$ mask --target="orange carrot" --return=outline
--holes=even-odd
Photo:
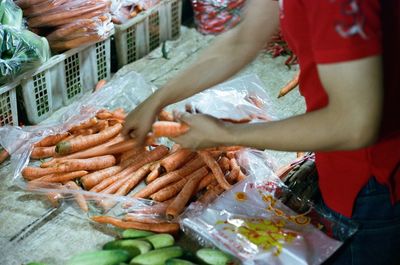
[[[150,198],[156,201],[162,202],[167,200],[173,197],[179,193],[186,184],[188,182],[193,179],[198,179],[200,180],[205,177],[208,173],[208,169],[204,166],[192,173],[178,181],[158,191],[150,196]]]
[[[57,192],[50,192],[46,194],[47,198],[53,207],[55,208],[59,207],[59,200],[63,198],[62,194]]]
[[[129,213],[125,215],[122,220],[124,221],[131,222],[136,222],[147,223],[147,224],[151,223],[156,224],[165,223],[165,221],[159,219],[147,217],[139,216],[141,215],[136,215]]]
[[[212,183],[213,179],[214,180],[216,181],[214,176],[212,172],[208,173],[204,178],[202,178],[197,188],[196,192],[198,192],[205,188]]]
[[[219,161],[218,162],[218,163],[221,168],[223,172],[229,170],[231,168],[230,161],[227,157],[221,157]]]
[[[94,91],[98,91],[103,87],[104,87],[107,82],[105,79],[101,79],[96,85]]]
[[[167,112],[167,111],[163,109],[163,111],[162,109],[158,115],[158,120],[161,121],[167,121],[174,122],[175,120],[172,114],[173,113]]]
[[[96,117],[94,117],[82,123],[71,128],[69,131],[73,133],[76,131],[83,129],[87,129],[97,124],[98,121]]]
[[[197,188],[197,189],[196,193],[205,188],[209,185],[214,181],[217,183],[218,183],[215,178],[215,177],[211,171],[208,175],[201,179],[201,180]],[[221,157],[221,158],[218,162],[223,172],[224,173],[229,170],[230,166],[229,163],[229,159],[228,162],[226,157]]]
[[[104,190],[101,191],[101,193],[108,194],[112,193],[119,196],[123,196],[129,193],[130,189],[131,190],[139,184],[148,173],[150,170],[150,164],[146,164],[139,169],[131,175],[130,175],[114,183],[108,187]],[[117,203],[113,200],[109,200],[105,199],[100,202],[100,205],[104,208],[102,209],[107,210],[109,209]],[[120,183],[116,184],[118,183],[117,182],[122,182]]]
[[[101,182],[92,188],[90,191],[94,192],[98,192],[102,191],[115,182],[125,178],[146,164],[150,163],[157,160],[163,156],[168,152],[168,148],[164,146],[160,146],[155,149],[151,151],[146,152],[141,156],[131,160],[126,160],[121,166],[125,169],[120,172],[116,175],[112,177],[105,179]],[[115,184],[114,188],[118,184]],[[112,188],[108,189],[112,191]]]
[[[189,160],[194,157],[195,153],[188,149],[181,149],[161,160],[160,165],[167,171],[165,172],[170,172],[180,167],[184,164]]]
[[[155,137],[176,137],[181,135],[185,133],[189,130],[189,126],[185,124],[176,122],[162,121],[156,121],[152,126],[152,131]]]
[[[119,135],[105,143],[85,150],[68,155],[60,157],[57,157],[51,160],[42,163],[41,166],[43,168],[49,167],[61,162],[64,160],[68,159],[79,158],[88,158],[102,155],[103,154],[117,154],[118,149],[119,147],[115,144],[123,142],[124,141],[124,137]]]
[[[201,174],[196,175],[189,179],[182,189],[173,201],[167,208],[166,210],[166,214],[169,219],[175,219],[178,215],[182,213],[186,205],[189,201],[193,195],[194,195],[199,183],[203,177],[207,175],[208,171],[206,168],[203,168],[205,171]]]
[[[201,158],[197,157],[190,161],[180,169],[170,172],[162,177],[158,178],[149,184],[144,188],[135,194],[134,195],[135,198],[145,198],[165,187],[169,184],[178,181],[188,175],[192,173],[203,166],[204,166],[204,162]]]
[[[51,135],[46,137],[40,141],[35,144],[34,143],[34,147],[50,147],[55,145],[66,138],[70,135],[68,132],[64,132],[66,133],[63,133],[55,135]]]
[[[94,12],[103,9],[107,7],[107,3],[98,3],[100,4],[83,6],[73,10],[65,10],[48,14],[44,14],[28,19],[28,23],[30,27],[40,27],[57,26],[65,24],[65,20],[73,17],[75,21],[77,16],[83,17],[84,14]]]
[[[96,34],[91,34],[91,35],[79,37],[75,39],[64,41],[59,41],[49,42],[51,49],[59,52],[75,48],[92,43],[94,43],[102,40],[102,37]]]
[[[48,13],[50,12],[57,7],[67,2],[69,0],[54,0],[50,1],[46,1],[36,4],[32,4],[25,9],[23,10],[24,14],[24,16],[28,17],[32,17],[38,15]]]
[[[92,135],[84,136],[67,141],[63,141],[57,144],[56,149],[57,154],[68,154],[83,150],[103,143],[117,135],[122,129],[122,124],[117,124],[104,130],[97,134]]]
[[[220,166],[219,166],[217,162],[212,156],[209,152],[205,151],[198,151],[199,156],[203,159],[204,163],[210,168],[216,178],[218,182],[221,186],[223,188],[226,190],[230,189],[232,187],[227,181],[225,178]]]
[[[75,22],[63,25],[62,25],[45,37],[50,41],[59,40],[61,40],[78,30],[84,28],[88,27],[89,25],[93,25],[94,22],[93,19],[80,19]]]
[[[107,168],[97,171],[91,173],[87,175],[82,177],[80,180],[85,189],[89,190],[90,189],[99,183],[103,180],[116,174],[120,172],[123,168],[120,166],[114,166]]]
[[[119,108],[117,109],[112,112],[113,116],[113,118],[124,121],[126,117],[126,114],[123,108]]]
[[[242,172],[240,168],[239,169],[239,175],[237,176],[237,180],[238,182],[243,180],[246,179],[247,176]]]
[[[280,91],[278,97],[279,98],[284,96],[296,87],[298,86],[300,73],[299,71],[298,73],[294,75],[293,79],[286,84]]]
[[[197,200],[199,203],[206,204],[206,205],[210,203],[214,200],[221,194],[225,191],[224,190],[218,183],[210,188]]]
[[[110,112],[98,112],[96,115],[97,118],[103,120],[109,119],[113,117],[113,114]]]
[[[146,182],[147,184],[150,183],[159,177],[162,172],[164,171],[160,164],[161,163],[157,163],[154,165],[156,165],[151,171],[146,178]]]
[[[107,216],[94,216],[90,218],[95,222],[102,223],[111,224],[111,225],[124,229],[130,229],[128,228],[143,230],[150,231],[158,233],[169,233],[173,234],[178,232],[180,228],[179,224],[177,223],[160,223],[154,224],[150,223],[134,222],[130,221],[130,222],[123,221],[119,219],[113,217]]]
[[[77,171],[66,173],[55,174],[47,176],[45,176],[41,178],[33,180],[34,181],[42,181],[50,183],[60,182],[62,183],[68,181],[73,180],[80,177],[87,175],[88,173],[87,171],[81,170],[82,171]]]
[[[84,196],[85,195],[74,193],[74,197],[78,205],[84,212],[88,212],[89,209],[88,206],[87,202]],[[71,181],[70,181],[65,184],[65,186],[66,188],[72,190],[78,190],[76,191],[82,190],[75,182]]]
[[[34,147],[30,156],[33,159],[41,159],[51,157],[55,155],[56,154],[55,150],[55,146],[52,146],[48,147]]]
[[[9,156],[9,152],[8,154],[7,150],[3,149],[0,153],[0,164],[6,160]]]
[[[64,173],[83,170],[93,171],[98,170],[112,166],[116,163],[115,157],[111,155],[102,156],[93,158],[85,159],[75,159],[67,160],[60,164],[55,167],[45,168],[27,167],[23,169],[22,174],[24,178],[28,179],[32,179],[40,177],[46,175],[58,173]]]
[[[20,7],[23,8],[23,9],[28,8],[32,5],[40,4],[44,2],[47,2],[47,0],[18,0],[14,2]]]
[[[122,186],[121,186],[115,194],[117,195],[121,195],[122,196],[128,194],[128,192],[138,185],[143,179],[150,171],[150,164],[146,164],[136,171],[133,175],[129,176],[129,178],[127,182]]]
[[[145,151],[143,147],[139,146],[140,147],[134,148],[132,149],[123,153],[122,154],[120,157],[120,161],[123,162],[139,154],[144,152]]]

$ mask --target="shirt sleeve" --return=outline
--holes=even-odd
[[[332,63],[353,60],[380,54],[381,52],[381,36],[380,7],[379,0],[304,0],[304,4],[307,11],[307,17],[309,25],[312,47],[314,54],[314,58],[317,63]]]

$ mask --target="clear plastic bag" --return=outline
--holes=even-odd
[[[178,104],[178,109],[182,111],[186,110],[191,112],[207,114],[223,120],[237,123],[252,122],[264,122],[278,119],[273,109],[272,104],[265,90],[264,85],[260,79],[255,74],[249,74],[227,81],[205,91],[197,94]]]
[[[10,0],[1,0],[0,3],[0,24],[4,25],[11,26],[18,28],[21,28],[23,24],[23,17],[22,10],[17,6],[16,6],[14,2]]]
[[[59,27],[48,35],[46,37],[49,42],[51,47],[53,51],[62,51],[78,47],[84,45],[104,40],[108,38],[111,34],[113,32],[114,26],[111,20],[111,14],[104,14],[104,15],[91,18],[87,19],[79,19],[73,22]]]
[[[351,236],[357,229],[354,224],[340,222],[322,211],[310,202],[301,202],[309,206],[305,212],[296,212],[283,203],[280,199],[291,192],[279,179],[269,165],[271,159],[261,152],[252,150],[245,150],[240,153],[238,161],[241,166],[245,168],[248,178],[220,196],[217,200],[207,207],[193,202],[182,216],[180,222],[183,230],[193,236],[203,244],[212,244],[237,257],[245,264],[321,264],[341,246],[343,240]],[[332,233],[333,230],[340,231],[340,235]],[[296,197],[300,202],[303,199]]]
[[[4,25],[0,25],[0,85],[10,81],[19,75],[38,66],[39,65],[49,59],[50,55],[49,45],[46,39],[38,36],[35,34],[27,30]]]
[[[160,3],[160,0],[112,0],[110,9],[113,16],[114,22],[118,23],[116,24],[121,24],[125,23],[128,19],[132,18],[137,15],[137,14],[143,10],[147,10]]]
[[[39,182],[34,185],[30,182],[26,182],[21,175],[22,170],[28,165],[38,166],[40,161],[30,160],[30,155],[35,143],[47,136],[65,132],[73,126],[89,119],[101,108],[112,109],[122,107],[128,112],[134,108],[154,91],[154,87],[147,83],[139,74],[132,72],[125,72],[125,74],[117,73],[104,87],[93,94],[88,94],[68,107],[57,112],[49,119],[37,126],[27,127],[22,128],[9,126],[0,128],[0,144],[6,148],[12,154],[11,167],[15,184],[25,190],[49,194],[56,198],[64,198],[64,201],[76,201],[78,194],[81,202],[84,196],[87,206],[85,212],[96,215],[106,209],[109,217],[120,217],[128,213],[130,218],[142,218],[150,219],[154,222],[169,223],[165,213],[165,204],[147,200],[141,200],[126,196],[118,196],[89,192],[75,187],[76,190],[64,189],[65,185]],[[175,108],[184,107],[188,103],[210,114],[217,114],[219,109],[223,118],[240,119],[244,116],[246,117],[252,114],[265,114],[266,110],[271,111],[268,99],[257,76],[251,75],[234,79],[219,85],[176,105],[171,107]],[[227,102],[219,102],[215,95],[224,95],[228,92],[235,99]],[[129,192],[130,195],[143,188],[143,182]],[[204,98],[210,98],[210,92],[214,100],[208,100],[209,108],[205,105]],[[251,96],[259,103],[256,108],[253,102],[246,99]],[[18,144],[18,148],[11,149],[14,144]],[[166,146],[172,146],[172,143],[167,143]]]

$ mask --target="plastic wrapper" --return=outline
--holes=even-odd
[[[122,24],[134,17],[138,14],[144,10],[147,10],[156,5],[161,1],[159,0],[112,0],[111,5],[111,11],[113,22],[113,23],[118,24]]]
[[[87,1],[71,0],[73,1],[59,0],[46,0],[32,5],[23,1],[17,2],[23,10],[24,14],[27,18],[28,24],[31,30],[42,36],[48,37],[52,51],[59,52],[97,42],[108,38],[113,33],[113,24],[111,21],[110,8],[111,2],[107,0],[96,1],[92,0]]]
[[[296,212],[282,202],[282,198],[292,193],[275,174],[271,166],[271,160],[263,152],[251,150],[244,150],[239,154],[238,161],[241,166],[245,168],[248,178],[224,193],[220,197],[207,207],[193,202],[182,216],[180,222],[184,231],[190,234],[203,244],[211,244],[237,257],[245,264],[321,264],[341,246],[344,240],[351,236],[358,229],[354,223],[345,223],[326,213],[310,202],[296,197],[304,205],[308,205],[303,212]]]
[[[16,6],[14,2],[10,0],[1,0],[0,3],[0,24],[20,28],[22,27],[23,22],[22,18],[23,18],[22,10],[17,6]]]
[[[262,122],[275,120],[277,116],[272,108],[272,104],[266,92],[262,82],[255,74],[249,74],[223,83],[189,98],[182,103],[187,111],[195,113],[204,113],[226,121],[230,121],[235,123],[256,122]]]
[[[132,198],[130,195],[143,188],[143,182],[137,183],[135,187],[130,189],[127,196],[117,196],[87,191],[74,184],[81,182],[77,178],[75,182],[57,183],[25,181],[21,176],[21,172],[27,165],[37,167],[42,161],[30,160],[31,152],[35,143],[47,136],[58,134],[68,131],[71,127],[89,119],[95,115],[99,109],[105,108],[112,110],[123,106],[127,112],[134,108],[154,91],[153,87],[144,81],[141,76],[133,72],[128,72],[124,74],[117,74],[102,88],[93,94],[88,95],[66,108],[59,111],[43,123],[37,126],[20,128],[7,126],[0,128],[0,144],[6,148],[11,155],[11,167],[15,184],[25,190],[46,194],[54,206],[58,206],[60,197],[67,201],[71,201],[91,216],[100,214],[109,218],[136,220],[148,220],[152,225],[157,224],[159,228],[165,226],[169,229],[180,229],[176,220],[169,220],[166,215],[166,204],[153,201]],[[240,119],[253,115],[260,115],[270,110],[267,97],[258,78],[254,75],[240,77],[219,85],[176,105],[170,107],[184,108],[188,103],[205,113],[218,116],[232,120]],[[232,100],[221,102],[215,97],[227,97],[228,93]],[[214,100],[208,100],[208,104],[203,100],[212,96]],[[170,148],[173,143],[166,143]],[[116,219],[110,219],[112,224]],[[159,147],[147,147],[151,149]],[[256,107],[253,103],[258,102]],[[250,96],[252,100],[248,100]]]
[[[34,68],[49,59],[50,55],[49,45],[46,39],[42,38],[27,30],[4,25],[0,25],[0,84],[3,84],[13,79],[26,71]]]
[[[46,37],[50,44],[51,49],[54,51],[62,51],[78,47],[107,39],[111,34],[113,32],[114,26],[111,20],[111,14],[106,14],[104,15],[87,19],[79,19],[71,23],[61,26],[54,31],[48,35]]]
[[[245,4],[245,0],[240,0],[236,1],[230,0],[192,0],[192,4],[194,12],[195,23],[198,31],[204,34],[219,34],[234,27],[236,25],[241,21],[241,10]]]

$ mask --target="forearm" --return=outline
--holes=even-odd
[[[379,131],[381,117],[383,96],[381,61],[380,55],[358,60],[330,65],[318,66],[321,80],[329,97],[329,104],[321,109],[301,115],[279,121],[257,124],[233,125],[226,125],[227,144],[238,144],[246,146],[286,151],[325,151],[358,149],[369,145],[376,141]]]
[[[278,7],[276,3],[272,1],[258,0],[248,1],[248,7],[244,15],[245,17],[242,23],[235,28],[217,37],[214,42],[199,55],[197,61],[177,75],[155,93],[151,100],[161,108],[167,105],[180,101],[226,80],[235,74],[254,59],[272,36],[277,29],[279,23],[278,14]],[[259,30],[262,24],[262,31]]]
[[[223,145],[239,145],[262,149],[267,149],[283,151],[327,151],[353,149],[359,148],[358,141],[353,134],[351,129],[341,126],[341,121],[333,122],[334,118],[331,118],[328,110],[324,109],[290,118],[284,120],[253,124],[226,125],[226,136]]]

